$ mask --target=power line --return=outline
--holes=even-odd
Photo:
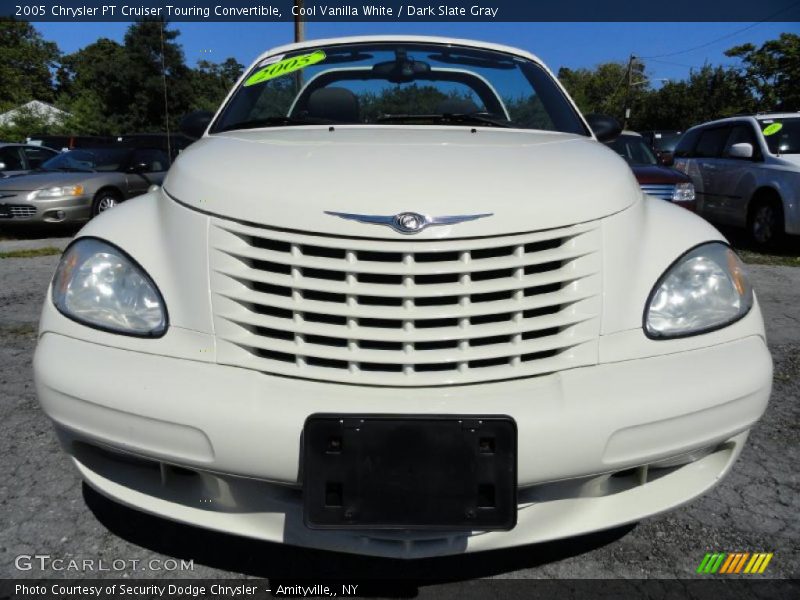
[[[659,55],[638,57],[651,60],[661,58],[674,56],[687,53],[713,45],[719,42],[735,36],[743,32],[754,28],[764,23],[772,20],[777,16],[800,5],[800,1],[785,7],[762,20],[710,41],[684,50],[667,53]]]

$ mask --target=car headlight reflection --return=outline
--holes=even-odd
[[[55,307],[64,315],[86,325],[113,332],[148,337],[156,337],[164,334],[167,328],[167,311],[162,297],[154,282],[136,263],[121,250],[110,244],[94,238],[82,238],[71,245],[62,257],[52,283],[52,296]]]
[[[84,188],[80,185],[72,185],[70,186],[61,186],[38,190],[31,192],[28,196],[28,200],[39,199],[59,198],[63,197],[78,196],[84,194]]]
[[[650,338],[670,338],[688,336],[721,328],[745,316],[753,306],[753,290],[740,260],[729,246],[715,242],[701,245],[686,253],[668,269],[652,290],[645,310],[644,329]]]

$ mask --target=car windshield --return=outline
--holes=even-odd
[[[99,149],[78,149],[59,154],[41,165],[41,169],[49,171],[119,171],[127,161],[130,150],[114,148],[103,148]]]
[[[673,152],[681,137],[681,132],[656,132],[653,136],[653,147],[658,150],[661,151]]]
[[[776,155],[783,154],[800,154],[800,117],[759,119],[760,128],[771,153]]]
[[[630,165],[656,165],[658,162],[655,156],[642,137],[635,135],[630,135],[622,134],[613,141],[608,144],[611,148],[626,160]]]
[[[211,128],[211,133],[240,129],[279,126],[334,124],[372,125],[377,124],[452,125],[536,129],[590,135],[576,111],[550,75],[536,62],[511,54],[447,44],[383,42],[320,46],[273,56],[259,62],[244,78]]]

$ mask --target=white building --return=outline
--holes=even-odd
[[[61,110],[50,104],[36,100],[33,100],[19,107],[0,114],[0,125],[13,125],[16,119],[22,115],[29,115],[41,118],[45,120],[47,124],[56,124],[62,121],[71,114]]]

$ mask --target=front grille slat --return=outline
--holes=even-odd
[[[222,318],[245,327],[261,327],[284,330],[299,335],[318,335],[334,337],[346,337],[350,339],[379,340],[404,343],[447,341],[452,340],[466,340],[494,335],[508,335],[567,327],[592,319],[593,315],[578,312],[568,308],[561,312],[524,319],[521,323],[510,319],[503,323],[486,326],[472,325],[466,330],[460,327],[422,328],[405,330],[401,328],[388,327],[384,328],[325,324],[300,318],[279,318],[241,311],[237,316],[234,310],[221,310],[216,313]]]
[[[600,231],[595,223],[529,233],[469,239],[439,240],[388,240],[345,238],[256,227],[214,218],[209,234],[212,297],[218,362],[280,375],[363,385],[394,386],[454,385],[532,376],[596,362],[599,331],[600,289]]]
[[[12,205],[6,205],[6,207],[10,216],[4,218],[11,218],[26,219],[34,217],[37,213],[37,209],[35,206],[27,205]]]
[[[460,283],[420,284],[405,289],[401,284],[389,284],[358,281],[357,291],[359,295],[409,298],[443,297],[464,294],[488,294],[537,287],[555,283],[570,283],[591,275],[593,271],[589,267],[575,268],[571,263],[567,263],[571,267],[524,275],[521,279],[507,277],[477,281],[471,281],[467,288]],[[350,294],[354,291],[350,284],[345,281],[340,282],[303,276],[295,277],[270,272],[252,271],[245,280],[241,278],[241,270],[234,265],[226,265],[215,269],[220,273],[242,281],[251,281],[284,288],[293,288],[343,294]]]
[[[307,359],[311,357],[324,359],[339,360],[356,363],[365,362],[376,364],[416,364],[455,363],[498,358],[510,358],[515,355],[539,352],[550,350],[563,349],[589,341],[588,337],[571,336],[568,344],[554,336],[526,340],[507,348],[504,352],[498,352],[497,344],[479,345],[475,346],[467,345],[466,349],[437,349],[415,352],[413,358],[401,350],[362,348],[346,348],[305,340],[300,344],[275,337],[250,335],[231,338],[231,342],[240,346],[300,355]]]
[[[460,273],[477,273],[522,268],[533,265],[563,262],[575,259],[586,253],[585,250],[567,245],[564,247],[516,256],[505,256],[491,260],[487,259],[474,260],[469,262],[455,261],[448,261],[444,263],[416,262],[408,264],[404,262],[391,263],[358,260],[346,263],[346,270],[350,272],[384,275],[411,275],[417,277],[443,275],[456,275]],[[344,261],[327,258],[276,252],[272,250],[243,246],[233,247],[221,244],[215,248],[248,262],[259,261],[267,265],[282,264],[286,270],[294,267],[307,270],[329,271],[342,270]]]
[[[307,298],[301,301],[276,295],[270,295],[247,289],[236,291],[220,292],[220,294],[243,303],[260,304],[302,312],[306,310],[313,312],[357,318],[362,316],[376,318],[400,318],[408,320],[463,318],[481,315],[488,313],[495,314],[527,310],[548,306],[569,304],[592,296],[591,292],[583,292],[566,287],[558,291],[525,297],[521,300],[515,299],[476,303],[467,305],[421,306],[389,306],[372,303],[371,299],[380,297],[368,296],[366,303],[329,302]]]

